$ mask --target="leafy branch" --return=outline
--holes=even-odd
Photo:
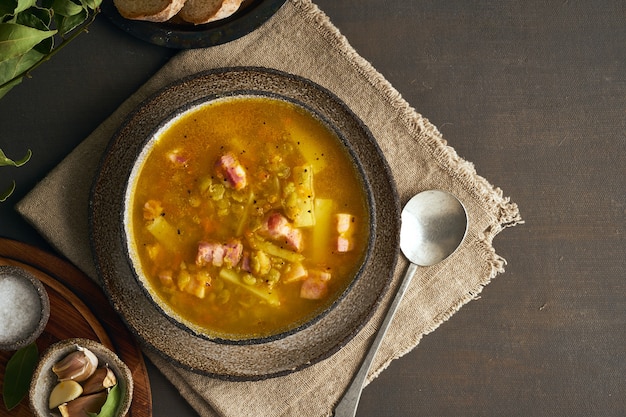
[[[0,4],[0,98],[6,94],[11,88],[18,84],[36,68],[54,55],[80,34],[86,31],[99,12],[100,0],[3,0]],[[55,45],[56,38],[60,38],[61,44]]]
[[[5,95],[40,65],[51,58],[79,35],[87,30],[100,11],[101,0],[0,0],[0,99]],[[0,166],[21,166],[30,159],[31,151],[19,161],[15,162],[7,158],[0,148]],[[15,181],[6,191],[0,193],[0,202],[5,201],[12,193],[15,188]]]

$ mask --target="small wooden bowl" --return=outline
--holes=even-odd
[[[86,348],[95,354],[99,361],[99,366],[107,365],[115,374],[121,394],[115,417],[121,417],[126,415],[130,407],[133,393],[133,381],[131,371],[121,359],[113,352],[98,342],[88,339],[74,338],[60,341],[50,346],[44,353],[40,360],[32,378],[29,393],[29,406],[36,417],[48,417],[52,414],[48,406],[49,397],[52,390],[58,382],[58,377],[52,372],[52,366],[79,347]]]

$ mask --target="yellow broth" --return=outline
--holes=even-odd
[[[368,206],[363,184],[350,156],[335,133],[301,107],[285,101],[263,97],[248,96],[217,100],[188,111],[161,131],[134,177],[129,194],[132,198],[129,231],[131,250],[139,259],[140,269],[162,302],[203,332],[215,337],[242,339],[265,337],[292,329],[311,319],[333,303],[348,286],[365,258],[369,234]]]

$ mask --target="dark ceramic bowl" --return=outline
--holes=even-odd
[[[133,392],[133,381],[131,371],[117,355],[105,346],[93,340],[80,338],[74,338],[60,341],[50,346],[44,353],[39,361],[34,373],[29,390],[29,405],[35,416],[40,417],[47,417],[53,415],[48,407],[48,401],[51,392],[58,382],[58,377],[52,372],[52,366],[58,362],[70,353],[76,351],[79,347],[89,349],[98,359],[100,367],[106,365],[114,372],[121,394],[113,417],[121,417],[126,415],[131,405]]]
[[[125,19],[118,12],[112,0],[104,0],[101,7],[104,14],[117,26],[122,30],[144,41],[160,46],[176,49],[203,48],[223,44],[237,39],[255,30],[273,16],[282,6],[286,0],[245,0],[237,12],[228,18],[205,24],[197,25],[178,23],[174,20],[166,22],[153,22]]]
[[[368,129],[337,97],[320,86],[300,77],[265,68],[226,68],[199,74],[167,87],[143,103],[128,117],[110,143],[93,186],[90,203],[90,230],[95,262],[113,304],[131,328],[144,343],[175,364],[206,375],[235,380],[252,380],[281,375],[301,369],[329,356],[346,344],[364,325],[377,307],[390,282],[398,255],[400,220],[398,198],[388,165]],[[161,304],[151,291],[129,252],[124,217],[129,184],[139,157],[156,132],[166,123],[195,105],[222,97],[258,95],[282,99],[296,104],[308,110],[338,134],[359,169],[370,206],[370,237],[368,250],[362,266],[349,287],[334,304],[310,321],[287,332],[260,339],[244,340],[228,340],[213,338],[186,323]]]
[[[0,266],[0,283],[3,287],[4,296],[11,291],[15,291],[12,297],[0,300],[0,307],[3,311],[2,315],[10,316],[5,324],[12,326],[23,320],[26,327],[21,329],[11,327],[6,329],[0,335],[0,350],[9,351],[17,350],[33,342],[41,335],[48,321],[50,313],[50,307],[48,295],[44,286],[37,278],[22,268],[11,266]],[[25,313],[33,317],[16,317],[16,312],[11,310],[23,307],[25,302],[35,304]],[[20,302],[20,306],[13,305]]]

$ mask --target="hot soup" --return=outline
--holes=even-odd
[[[318,315],[343,293],[360,269],[366,256],[370,232],[369,204],[362,177],[352,158],[335,133],[309,112],[293,103],[269,97],[245,96],[214,100],[186,112],[161,130],[145,150],[133,172],[127,194],[129,205],[126,222],[130,253],[139,275],[143,275],[160,301],[202,332],[214,337],[230,339],[261,338],[293,329]]]

